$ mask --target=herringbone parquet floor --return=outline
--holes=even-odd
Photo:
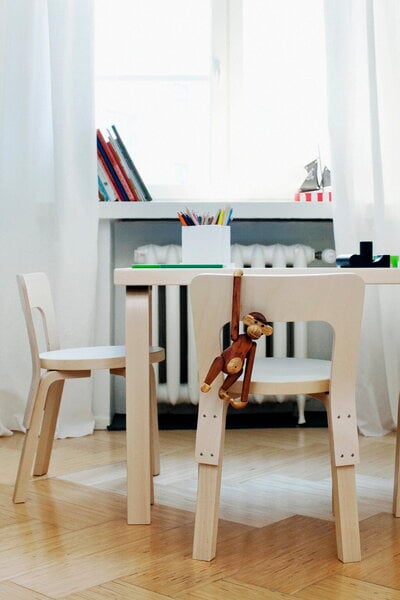
[[[361,460],[357,476],[363,559],[361,563],[344,565],[337,560],[331,509],[330,473],[326,429],[227,430],[221,501],[221,518],[216,559],[210,563],[192,561],[191,554],[196,487],[196,466],[193,459],[194,431],[161,431],[161,473],[155,480],[155,504],[152,509],[152,525],[128,527],[125,520],[125,441],[123,432],[96,431],[92,436],[56,441],[49,475],[32,483],[27,504],[14,506],[10,500],[23,434],[0,439],[0,600],[63,598],[70,600],[118,599],[159,600],[170,598],[185,600],[269,600],[400,600],[400,521],[391,516],[394,454],[394,435],[378,438],[360,438]]]

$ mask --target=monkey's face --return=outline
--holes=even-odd
[[[265,319],[257,318],[262,316],[261,313],[257,313],[257,317],[250,313],[244,317],[243,322],[246,327],[246,333],[249,338],[255,340],[260,338],[263,334],[267,336],[271,335],[273,330],[271,326],[267,324]]]
[[[247,336],[254,340],[260,338],[263,332],[262,331],[261,327],[255,324],[253,324],[248,326],[246,332]]]

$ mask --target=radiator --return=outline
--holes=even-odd
[[[199,389],[195,349],[190,304],[186,289],[179,286],[154,286],[152,293],[152,345],[163,345],[166,349],[166,360],[165,367],[159,365],[158,401],[173,404],[187,402],[197,405],[199,397]],[[326,262],[334,262],[335,258],[334,250],[325,250],[321,253],[306,245],[262,245],[258,244],[248,245],[233,244],[231,248],[231,261],[238,267],[306,267],[317,258],[321,258]],[[264,337],[257,342],[257,355],[283,357],[289,355],[300,358],[307,357],[307,323],[288,324],[284,323],[275,323],[272,339],[272,347],[267,347],[267,339]],[[177,245],[150,245],[139,246],[134,253],[134,262],[139,264],[150,263],[179,263],[181,259],[181,247]],[[298,407],[299,423],[305,423],[304,414],[305,396],[296,396]],[[249,399],[254,402],[264,402],[263,396],[253,396]],[[274,401],[282,402],[286,397],[273,396]]]

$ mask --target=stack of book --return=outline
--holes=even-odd
[[[153,200],[132,160],[114,124],[112,125],[111,130],[107,130],[108,136],[108,140],[105,139],[100,129],[97,129],[98,180],[99,198],[102,201],[137,201],[141,202]]]

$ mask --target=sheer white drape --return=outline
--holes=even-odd
[[[325,19],[327,42],[327,65],[328,99],[334,190],[334,226],[336,246],[338,254],[358,252],[360,240],[373,240],[375,254],[400,254],[400,209],[398,180],[400,148],[400,3],[396,0],[352,0],[344,2],[325,1]],[[360,430],[367,435],[381,435],[391,430],[396,419],[399,390],[400,353],[399,290],[395,287],[367,289],[360,362],[357,405]]]
[[[29,350],[15,278],[17,272],[46,271],[49,275],[54,293],[62,343],[66,345],[89,345],[92,341],[94,318],[97,259],[97,186],[93,88],[93,23],[92,0],[0,0],[0,249],[1,253],[0,266],[1,291],[0,298],[0,435],[22,429],[22,420],[30,379],[31,368]],[[91,408],[92,387],[89,381],[83,380],[66,386],[67,403],[63,401],[57,434],[61,437],[91,433],[94,423]]]

